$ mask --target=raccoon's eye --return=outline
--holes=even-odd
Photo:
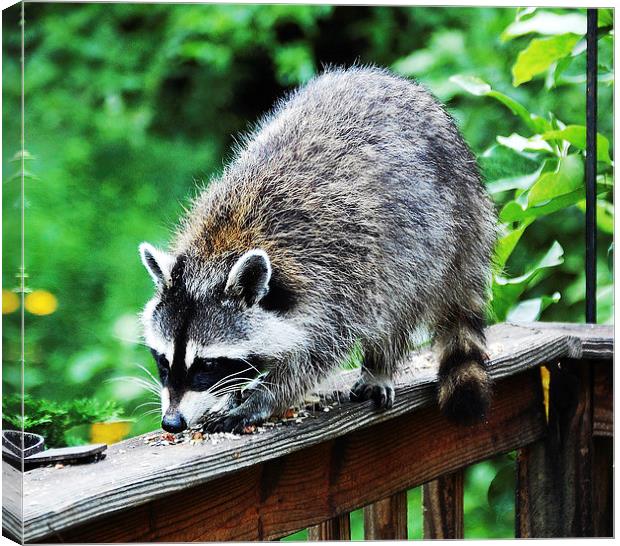
[[[247,361],[224,358],[209,359],[201,358],[196,358],[189,369],[187,377],[187,384],[191,390],[201,391],[214,388],[214,392],[224,392],[234,390],[243,386],[255,377],[255,368],[250,367]]]
[[[164,384],[167,379],[169,372],[169,365],[167,360],[164,355],[159,353],[152,349],[151,348],[151,352],[156,363],[162,384]]]

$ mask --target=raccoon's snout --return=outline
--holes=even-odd
[[[166,431],[172,433],[176,433],[181,432],[187,428],[187,424],[179,411],[172,411],[168,410],[164,415],[162,419],[162,428]]]

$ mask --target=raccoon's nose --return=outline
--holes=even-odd
[[[171,433],[175,433],[180,432],[186,429],[187,425],[180,412],[166,412],[162,420],[162,428],[166,431]]]

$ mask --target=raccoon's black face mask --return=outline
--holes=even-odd
[[[242,388],[258,376],[258,368],[246,361],[224,358],[211,359],[195,358],[189,368],[185,366],[171,365],[165,356],[152,349],[151,351],[156,362],[162,387],[162,428],[171,432],[177,432],[193,424],[209,411],[221,409],[226,402],[240,397]]]
[[[193,266],[182,256],[176,259],[144,243],[140,248],[143,262],[157,286],[157,294],[147,305],[142,316],[146,340],[156,361],[162,385],[162,425],[166,430],[177,431],[192,425],[210,411],[218,411],[226,407],[242,388],[259,376],[270,356],[266,351],[271,345],[282,351],[281,336],[289,343],[296,343],[300,334],[273,311],[263,308],[260,303],[270,291],[271,267],[269,259],[262,250],[253,250],[245,253],[231,267],[219,286],[215,285],[206,295],[190,290]]]

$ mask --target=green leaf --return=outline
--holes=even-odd
[[[597,227],[600,230],[611,235],[614,235],[614,208],[612,203],[602,199],[597,199],[596,214]],[[585,199],[577,203],[578,208],[584,212],[586,207]]]
[[[529,112],[522,104],[508,96],[500,92],[493,90],[490,85],[483,80],[475,76],[461,75],[452,75],[449,80],[473,95],[480,96],[488,96],[494,98],[511,110],[513,114],[519,116],[531,130],[537,133],[543,132],[551,129],[549,122],[537,115]]]
[[[514,133],[508,137],[498,136],[496,138],[498,143],[506,147],[521,153],[525,151],[540,151],[553,152],[553,150],[549,144],[538,135],[528,138],[522,136],[516,133]]]
[[[509,311],[516,305],[520,298],[521,294],[539,282],[547,270],[563,263],[563,257],[564,253],[563,249],[559,243],[555,241],[544,256],[529,270],[522,275],[512,278],[508,278],[501,275],[496,275],[493,284],[493,296],[492,301],[493,311],[497,320],[501,321],[505,320]]]
[[[585,193],[583,189],[553,200],[545,205],[527,208],[524,209],[519,203],[513,200],[504,205],[499,214],[499,220],[506,223],[523,221],[527,219],[535,219],[539,217],[548,215],[559,210],[563,209],[575,204],[584,198]]]
[[[507,27],[501,36],[504,41],[509,40],[515,37],[533,33],[544,35],[555,35],[568,33],[572,33],[582,35],[586,34],[587,20],[585,15],[579,13],[565,14],[557,14],[544,11],[539,11],[532,17],[528,19],[515,21]]]
[[[615,234],[614,233],[614,209],[613,204],[607,201],[599,199],[597,202],[597,225],[600,230],[611,235]]]
[[[560,130],[547,131],[541,136],[545,140],[564,140],[568,142],[572,145],[581,150],[586,150],[586,127],[582,125],[570,125]],[[599,133],[597,133],[597,160],[611,165],[609,151],[609,143],[608,139]]]
[[[613,25],[613,10],[609,8],[602,9],[598,8],[598,27],[605,27]]]
[[[558,165],[555,171],[542,174],[538,180],[531,188],[528,192],[527,199],[527,203],[528,207],[542,204],[562,195],[569,194],[583,187],[583,183],[584,169],[582,157],[578,154],[573,154],[562,158],[558,161]]]
[[[614,185],[614,180],[612,175],[607,173],[598,174],[596,178],[597,186],[597,192],[604,191],[605,188],[609,190],[613,189]]]
[[[499,220],[506,223],[523,221],[549,215],[562,209],[578,204],[585,199],[585,190],[583,187],[572,192],[553,199],[540,205],[532,206],[524,206],[519,202],[515,200],[508,202],[502,209],[499,214]],[[609,190],[604,186],[597,184],[597,195],[605,195]]]
[[[516,87],[523,83],[530,81],[534,76],[546,71],[555,62],[569,55],[576,44],[579,40],[581,36],[574,34],[564,34],[553,37],[541,39],[533,39],[525,50],[520,52],[515,63],[512,68],[513,80],[513,85]]]
[[[538,262],[533,268],[521,276],[513,278],[507,278],[500,276],[496,277],[496,284],[501,286],[506,285],[521,285],[530,281],[541,270],[553,267],[563,263],[563,256],[564,252],[562,246],[556,241],[555,241],[547,252]]]
[[[520,176],[499,179],[486,184],[487,191],[492,195],[506,191],[516,189],[525,190],[529,189],[532,185],[540,176],[545,166],[546,161],[537,170],[532,173]]]
[[[517,21],[524,20],[530,17],[536,12],[537,8],[535,7],[524,7],[522,8],[517,8],[516,19]]]
[[[504,235],[499,238],[496,244],[494,263],[500,271],[502,270],[527,227],[533,222],[533,219],[527,219],[521,226],[514,230],[510,230]]]
[[[475,76],[462,75],[458,74],[450,77],[449,80],[458,85],[471,94],[478,96],[487,96],[492,89],[487,82]]]
[[[520,302],[509,311],[507,315],[507,320],[511,322],[532,322],[538,320],[542,312],[550,305],[558,302],[561,298],[560,292],[556,292],[550,296],[544,296],[526,300]]]

